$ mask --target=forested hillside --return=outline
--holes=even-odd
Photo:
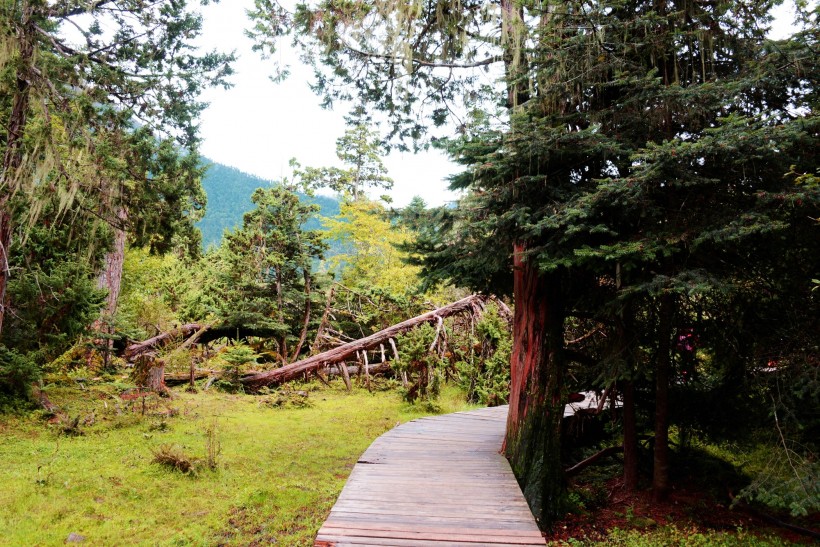
[[[242,171],[238,169],[203,158],[203,162],[207,168],[202,180],[202,186],[207,196],[207,207],[204,217],[195,225],[201,230],[203,249],[218,246],[226,229],[232,229],[241,225],[243,214],[253,209],[251,196],[256,189],[270,187],[274,182]],[[301,198],[320,207],[317,217],[332,218],[339,214],[339,201],[330,197],[318,195],[310,197],[300,193]],[[311,230],[321,228],[321,221],[317,218],[311,218],[304,227]]]

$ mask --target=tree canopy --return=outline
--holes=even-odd
[[[292,14],[269,2],[257,2],[255,35],[260,49],[271,46],[269,38],[290,32],[317,71],[315,88],[326,101],[352,97],[387,113],[392,123],[389,137],[416,139],[451,118],[462,134],[446,141],[447,149],[466,169],[452,180],[452,187],[469,190],[457,208],[434,211],[416,246],[425,275],[484,290],[505,290],[516,298],[510,418],[506,449],[532,507],[545,524],[561,511],[562,485],[558,446],[567,372],[571,367],[613,365],[597,382],[620,384],[627,393],[639,377],[653,381],[654,488],[659,498],[668,490],[669,398],[686,359],[674,341],[695,329],[704,351],[751,374],[767,349],[806,348],[801,332],[816,329],[816,304],[810,278],[817,269],[818,187],[799,182],[817,171],[817,20],[808,7],[797,5],[799,29],[785,41],[767,38],[773,2],[696,3],[671,1],[443,3],[301,2]],[[779,342],[737,320],[740,307],[770,329],[784,326],[777,318],[787,301],[813,306],[805,324],[794,306],[789,327],[778,329]],[[590,343],[578,349],[566,346],[567,329],[589,323],[624,344]],[[706,331],[734,331],[740,348],[732,359]],[[634,424],[626,425],[627,469],[634,464]],[[481,66],[502,77],[502,88],[482,81]],[[801,349],[791,358],[780,352],[778,362],[800,366]],[[499,118],[489,105],[495,103],[507,111]],[[717,385],[730,378],[717,374]]]

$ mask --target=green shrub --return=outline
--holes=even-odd
[[[38,381],[40,377],[40,368],[32,359],[0,344],[0,410],[16,405],[21,401],[25,401],[30,397],[32,384]]]
[[[447,359],[442,359],[430,350],[436,335],[435,329],[427,323],[417,328],[405,333],[398,337],[397,341],[400,357],[390,363],[392,367],[397,373],[407,375],[410,385],[404,390],[404,398],[409,402],[420,400],[426,402],[434,401],[439,398],[444,371],[448,364]]]
[[[475,327],[475,333],[469,338],[466,350],[456,364],[461,383],[467,394],[468,401],[491,406],[506,404],[509,398],[510,384],[510,361],[512,342],[509,326],[499,315],[495,306],[489,306]]]

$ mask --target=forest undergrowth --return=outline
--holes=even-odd
[[[167,398],[135,389],[126,376],[106,375],[93,378],[75,373],[44,385],[44,394],[61,409],[59,415],[40,410],[4,414],[0,426],[4,464],[0,472],[0,545],[55,545],[78,540],[89,544],[200,545],[310,545],[334,503],[358,457],[376,437],[403,422],[437,412],[452,412],[477,407],[466,402],[464,385],[444,384],[435,405],[405,402],[395,381],[374,378],[371,392],[358,385],[349,393],[340,378],[325,385],[317,381],[289,385],[260,394],[228,393],[215,388],[194,393],[176,387]],[[618,461],[590,468],[574,479],[571,490],[573,510],[545,536],[552,545],[784,545],[811,541],[775,528],[759,518],[729,507],[729,500],[716,484],[726,485],[740,478],[738,462],[752,453],[730,456],[714,447],[677,455],[688,464],[686,473],[700,480],[682,480],[668,503],[654,504],[649,493],[627,494],[621,487]],[[591,449],[576,448],[570,459]]]
[[[60,385],[49,385],[44,389],[51,401],[62,409],[66,417],[61,419],[41,411],[2,416],[0,429],[3,463],[0,474],[0,545],[55,545],[78,540],[95,545],[133,544],[148,545],[247,545],[252,544],[309,545],[329,512],[359,456],[375,438],[398,424],[430,413],[425,406],[406,404],[396,392],[358,389],[348,394],[340,380],[329,388],[313,382],[292,389],[305,393],[306,405],[277,404],[277,392],[259,396],[226,393],[214,390],[192,394],[174,389],[171,398],[129,396],[121,377],[76,380]],[[469,408],[460,392],[446,387],[439,402],[443,412]]]

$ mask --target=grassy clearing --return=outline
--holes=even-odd
[[[378,436],[398,423],[428,414],[423,407],[407,405],[396,392],[343,391],[310,385],[310,408],[276,408],[269,404],[276,395],[254,396],[213,393],[189,394],[175,391],[172,402],[151,397],[144,399],[124,400],[118,396],[120,386],[101,384],[79,388],[74,386],[47,388],[50,399],[66,411],[72,423],[78,416],[80,435],[65,435],[63,422],[48,424],[41,415],[0,416],[0,545],[62,545],[71,533],[85,536],[87,544],[143,544],[158,545],[275,543],[279,545],[309,545],[327,515],[360,453]],[[155,454],[165,449],[179,452],[197,462],[188,474],[154,462]],[[440,403],[444,412],[464,409],[463,395],[446,390]],[[221,446],[214,471],[207,466],[208,428],[215,430],[210,443],[213,454],[215,440]]]

